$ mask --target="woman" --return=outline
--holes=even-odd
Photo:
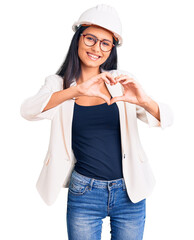
[[[117,70],[117,47],[122,45],[121,24],[115,9],[107,5],[101,4],[84,12],[73,26],[74,34],[66,59],[56,74],[47,77],[44,84],[37,94],[25,100],[21,107],[21,115],[28,120],[50,119],[52,123],[50,141],[48,151],[36,186],[43,200],[49,205],[53,204],[61,188],[68,188],[67,217],[67,224],[68,236],[70,240],[84,240],[89,239],[93,240],[101,238],[102,221],[106,216],[110,217],[112,239],[123,240],[138,240],[143,238],[145,220],[146,198],[152,191],[155,181],[145,153],[141,145],[137,128],[137,118],[147,123],[151,127],[159,127],[163,129],[172,124],[173,119],[171,110],[166,104],[154,101],[151,97],[146,94],[133,75],[125,71]]]

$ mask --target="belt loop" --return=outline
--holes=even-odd
[[[126,188],[124,179],[122,179],[123,185],[123,190],[127,189]]]
[[[93,185],[94,179],[92,178],[89,184],[89,190],[91,190]]]

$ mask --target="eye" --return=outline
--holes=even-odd
[[[102,44],[105,46],[110,46],[110,43],[108,42],[103,41]]]
[[[91,37],[87,37],[88,40],[93,40],[93,38]]]
[[[86,39],[91,41],[95,41],[95,39],[94,38],[90,36],[86,36]]]

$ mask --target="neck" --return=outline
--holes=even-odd
[[[81,73],[79,79],[77,80],[77,84],[78,82],[81,83],[88,80],[89,79],[99,74],[100,74],[100,69],[99,67],[95,68],[83,66],[81,66]]]

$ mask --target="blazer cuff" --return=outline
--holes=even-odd
[[[149,128],[150,127],[161,127],[161,121],[160,121],[147,111],[145,110],[146,115]]]
[[[172,125],[174,120],[173,114],[172,110],[170,106],[164,103],[156,101],[159,107],[160,117],[160,121],[147,111],[145,111],[146,113],[147,118],[149,127],[161,127],[162,129],[166,129],[165,128]]]
[[[54,92],[59,91],[63,89],[63,78],[55,74],[56,75],[51,75],[45,78],[45,81],[38,92],[34,95],[24,100],[20,108],[20,112],[23,118],[24,118],[31,121],[46,119],[52,120],[57,110],[59,105],[56,106],[43,112],[42,112],[45,107],[48,103],[51,97]]]
[[[54,114],[53,108],[45,111],[43,113],[42,111],[45,107],[49,101],[53,93],[54,92],[50,92],[48,93],[44,93],[44,95],[40,96],[39,99],[35,99],[33,105],[32,102],[33,98],[30,98],[24,101],[22,105],[21,104],[20,112],[23,118],[24,118],[30,121],[35,121],[44,119],[48,119],[51,120]]]

